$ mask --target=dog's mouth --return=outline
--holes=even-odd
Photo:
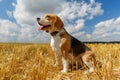
[[[40,23],[37,23],[41,26],[38,27],[38,31],[43,30],[46,28],[50,27],[51,25],[50,24],[46,25],[44,25]]]
[[[38,27],[38,31],[42,30],[46,30],[46,32],[48,32],[47,28],[49,28],[51,26],[49,21],[43,18],[39,18],[38,16],[37,21],[40,26]]]

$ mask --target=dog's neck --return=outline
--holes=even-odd
[[[53,31],[55,32],[51,32],[50,35],[53,36],[57,35],[59,32],[60,31]]]
[[[49,34],[52,36],[57,36],[55,35],[60,34],[66,31],[65,30],[63,27],[60,31],[54,31]]]

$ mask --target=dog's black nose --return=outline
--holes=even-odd
[[[38,21],[41,19],[38,17],[37,20]]]

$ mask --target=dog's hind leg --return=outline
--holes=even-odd
[[[83,54],[82,59],[85,64],[89,69],[89,73],[95,72],[94,71],[95,59],[95,55],[90,51],[86,51],[84,55]]]

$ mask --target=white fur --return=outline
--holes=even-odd
[[[63,58],[62,57],[63,66],[63,70],[60,72],[64,73],[68,71],[68,67],[69,65],[68,60],[67,60]]]
[[[43,25],[50,25],[50,23],[47,19],[43,18],[41,18],[39,22]]]
[[[59,61],[62,54],[61,51],[61,42],[60,33],[64,32],[64,29],[60,30],[62,31],[58,31],[60,32],[54,36],[51,36],[51,45],[52,49],[55,53],[55,57],[56,61],[55,66],[59,65]],[[61,72],[67,72],[68,70],[68,60],[65,60],[62,56],[63,69]]]
[[[84,62],[89,68],[89,73],[95,72],[94,71],[94,69],[91,62]]]
[[[82,58],[84,63],[88,66],[89,70],[89,74],[90,73],[94,72],[94,69],[91,61],[87,62],[85,59],[84,55]],[[86,73],[86,72],[85,71],[85,73]]]
[[[61,49],[60,44],[61,46],[61,40],[59,34],[54,35],[56,36],[51,36],[51,45],[52,49],[55,53],[55,57],[56,61],[55,66],[59,65],[59,59],[61,55]]]
[[[63,29],[59,31],[60,32],[55,35],[56,36],[51,36],[51,45],[52,49],[55,53],[55,60],[56,58],[55,66],[59,65],[59,61],[61,54],[62,56],[61,49],[61,40],[60,35],[63,31],[64,33],[64,29]]]

